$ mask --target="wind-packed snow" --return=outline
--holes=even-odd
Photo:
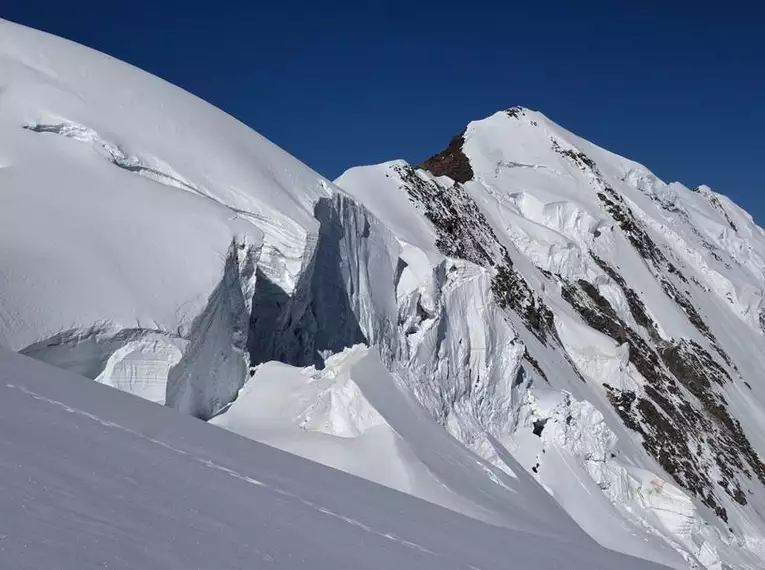
[[[72,568],[108,560],[115,567],[182,567],[176,560],[204,567],[274,562],[281,567],[505,567],[650,567],[606,552],[601,546],[676,568],[747,569],[765,566],[765,394],[759,373],[765,367],[764,328],[765,234],[745,211],[708,188],[664,183],[643,166],[591,145],[534,111],[515,107],[475,122],[420,169],[400,160],[349,170],[333,184],[223,112],[160,79],[79,45],[0,21],[0,345],[298,455],[381,484],[376,486],[256,444],[5,353],[0,373],[22,377],[0,385],[8,455],[21,471],[2,474],[30,503],[3,489],[10,506],[35,505],[24,540],[43,540],[36,551],[0,539],[1,546],[31,568],[63,555]],[[59,535],[57,521],[75,510],[67,495],[88,506]],[[33,487],[37,476],[63,495],[52,502]],[[90,475],[66,467],[74,456]],[[211,536],[201,554],[201,535]]]

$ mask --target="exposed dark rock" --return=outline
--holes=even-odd
[[[627,427],[641,434],[643,438],[643,446],[678,483],[699,497],[704,504],[715,510],[719,517],[727,522],[727,512],[719,504],[713,493],[713,484],[687,442],[686,431],[687,425],[682,416],[670,415],[656,407],[653,402],[645,398],[640,398],[632,391],[624,391],[605,385],[609,400]]]
[[[693,493],[725,520],[727,514],[715,496],[715,488],[721,488],[736,501],[746,500],[737,476],[751,477],[753,471],[761,480],[765,473],[765,468],[752,448],[739,423],[728,414],[725,399],[714,390],[730,379],[728,373],[705,349],[695,342],[666,343],[657,338],[651,338],[659,350],[654,348],[617,315],[610,304],[591,283],[580,281],[575,284],[565,283],[561,294],[590,326],[629,346],[629,360],[647,381],[643,388],[644,396],[605,385],[609,400],[626,426],[642,435],[644,447],[679,484]],[[711,460],[699,445],[693,446],[688,434],[705,434],[704,440],[714,454]],[[710,460],[725,476],[725,485],[711,481],[708,475],[712,466]],[[612,268],[606,272],[621,286],[623,279]]]
[[[533,426],[533,431],[534,435],[540,437],[548,420],[547,418],[534,421]]]
[[[561,148],[557,141],[553,140],[552,143],[552,147],[554,151],[566,157],[581,169],[585,171],[589,170],[593,172],[597,172],[596,164],[584,153],[580,151],[569,149],[565,149]]]
[[[421,168],[430,172],[436,176],[448,176],[458,183],[464,183],[473,179],[474,175],[469,159],[464,153],[462,149],[464,144],[464,132],[452,138],[447,148],[421,163]]]
[[[527,347],[524,352],[524,358],[535,370],[543,379],[549,383],[549,381],[545,373],[540,366],[537,360],[529,354]]]
[[[668,259],[636,218],[621,196],[612,188],[605,184],[594,162],[582,153],[568,150],[563,150],[553,140],[553,149],[570,159],[582,169],[593,174],[598,181],[600,188],[597,195],[607,211],[618,224],[630,242],[645,260],[653,262],[654,269],[664,268],[682,282],[688,284],[688,280],[682,272]],[[733,362],[719,343],[687,297],[683,294],[668,279],[660,279],[667,294],[681,306],[691,322],[711,343],[714,349],[728,365],[735,369]],[[727,215],[718,200],[717,205]]]
[[[687,284],[688,280],[680,270],[673,264],[671,262],[667,262],[667,270],[672,274],[677,276],[683,283]]]
[[[662,286],[666,294],[679,305],[686,315],[691,323],[710,343],[713,349],[717,352],[727,365],[737,371],[737,368],[728,354],[720,345],[717,339],[696,309],[694,305],[686,295],[678,290],[671,282],[665,279],[660,279]]]
[[[522,107],[516,106],[509,108],[505,111],[508,116],[516,119],[522,117],[520,116],[525,116],[525,111]]]
[[[738,231],[736,224],[732,221],[731,217],[722,205],[716,195],[709,193],[708,198],[710,202],[724,217],[729,226],[736,232]]]
[[[444,255],[469,261],[483,267],[494,268],[495,272],[492,282],[492,291],[500,307],[511,310],[519,315],[532,333],[544,344],[550,335],[556,336],[553,313],[533,291],[521,274],[515,270],[506,247],[501,244],[486,218],[460,183],[446,188],[432,181],[424,180],[412,167],[396,167],[411,200],[422,208],[426,216],[433,224],[437,231],[436,245]]]
[[[624,293],[627,300],[630,311],[637,324],[645,328],[654,339],[658,338],[655,324],[648,314],[645,306],[639,295],[631,288],[626,283],[623,277],[612,267],[605,261],[594,254],[591,254],[594,260],[604,271],[612,279],[617,283]]]
[[[665,256],[635,217],[630,208],[625,204],[623,199],[618,193],[608,186],[604,186],[603,191],[598,192],[597,195],[606,210],[618,224],[630,242],[644,259],[652,261],[659,267],[664,265],[667,261]]]
[[[469,261],[484,267],[494,267],[497,255],[502,256],[496,235],[475,203],[460,184],[445,188],[431,181],[425,180],[417,174],[413,167],[396,167],[411,200],[424,209],[425,216],[432,222],[438,232],[436,245],[444,255]],[[495,251],[488,250],[489,246],[495,246]]]
[[[604,386],[606,388],[608,397],[610,402],[622,420],[625,426],[637,432],[642,432],[642,428],[636,420],[633,406],[636,399],[636,394],[632,391],[624,391],[615,389],[606,383]]]
[[[597,181],[597,195],[607,211],[620,227],[628,239],[644,259],[652,261],[658,265],[663,264],[666,260],[665,256],[638,222],[630,209],[619,194],[604,182],[595,162],[583,152],[569,149],[562,149],[558,143],[552,140],[552,149],[568,159],[583,171],[592,174]]]
[[[654,364],[658,356],[638,334],[629,327],[616,313],[608,301],[602,297],[595,287],[581,279],[576,286],[570,284],[564,284],[561,291],[563,298],[576,310],[589,326],[609,336],[620,343],[627,343],[629,347],[629,356],[630,360],[644,377],[650,381],[656,376]]]
[[[717,390],[731,378],[728,372],[701,344],[688,340],[670,343],[662,339],[639,294],[630,287],[616,269],[593,254],[594,261],[622,289],[637,327],[633,328],[621,318],[595,285],[587,281],[561,282],[561,294],[587,324],[629,347],[629,361],[647,382],[638,391],[621,390],[605,384],[608,398],[625,425],[642,436],[644,449],[681,485],[727,521],[728,515],[719,498],[722,491],[740,504],[746,504],[745,481],[754,476],[765,483],[765,469],[738,422],[728,414],[726,401]],[[499,305],[518,314],[529,329],[544,343],[556,337],[553,313],[533,291],[514,265],[507,248],[500,243],[484,216],[459,183],[447,188],[421,179],[412,168],[401,174],[412,200],[421,205],[438,232],[437,245],[447,255],[462,258],[494,270],[492,291]],[[656,274],[668,296],[682,308],[689,320],[733,369],[732,363],[693,304],[688,293],[680,291],[675,283],[691,285],[680,268],[673,264],[656,244],[621,196],[603,183],[594,161],[579,151],[562,149],[553,142],[554,149],[581,169],[594,174],[599,199],[628,239]],[[523,358],[545,378],[538,362],[526,352]],[[533,430],[540,436],[545,426],[540,422]],[[719,481],[710,478],[715,471],[723,474]],[[547,279],[561,279],[548,273]]]
[[[667,344],[661,352],[662,359],[669,369],[679,380],[686,379],[690,382],[694,382],[708,389],[714,384],[722,386],[727,381],[732,381],[726,370],[719,365],[703,347],[691,340],[673,344]]]
[[[666,279],[662,279],[661,284],[666,294],[679,305],[695,328],[710,341],[716,343],[716,339],[691,302],[685,295],[679,291],[675,285]]]
[[[522,276],[514,268],[508,256],[503,264],[498,266],[496,274],[492,282],[492,291],[500,307],[511,309],[521,316],[529,329],[543,343],[547,342],[548,334],[557,339],[554,323],[554,315],[541,299],[535,295]]]

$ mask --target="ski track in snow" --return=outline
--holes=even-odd
[[[299,502],[323,514],[343,521],[348,524],[380,537],[396,542],[405,546],[433,556],[440,555],[413,542],[400,538],[393,534],[380,532],[359,521],[336,513],[326,508],[304,499],[288,491],[262,482],[209,460],[191,455],[187,452],[113,422],[101,418],[88,412],[70,406],[59,401],[48,398],[23,387],[10,384],[6,384],[7,388],[18,390],[35,399],[60,408],[67,412],[82,416],[107,428],[119,430],[180,455],[189,456],[206,467],[226,474],[231,477],[253,485],[266,488],[271,491]]]
[[[489,569],[514,564],[552,570],[564,565],[577,570],[645,570],[658,567],[602,549],[585,536],[554,537],[495,527],[235,435],[167,409],[0,349],[0,422],[7,437],[0,439],[0,504],[6,516],[0,524],[0,561],[19,570],[54,567],[64,570],[110,568],[125,570],[132,568],[187,570],[195,567],[240,568],[260,563],[285,569],[347,568]]]

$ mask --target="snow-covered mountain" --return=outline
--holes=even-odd
[[[417,168],[401,161],[353,169],[331,183],[231,117],[166,82],[87,48],[9,23],[0,22],[0,345],[209,421],[249,437],[422,498],[513,533],[523,532],[577,548],[593,539],[608,548],[677,568],[744,569],[765,566],[765,387],[757,374],[765,367],[764,233],[742,209],[709,188],[665,184],[644,167],[583,141],[539,113],[516,107],[472,123],[441,152]],[[593,561],[607,551],[591,548]]]
[[[765,564],[762,539],[765,468],[760,455],[763,445],[763,388],[758,372],[765,364],[763,286],[765,234],[742,209],[707,187],[689,189],[677,183],[665,184],[644,167],[585,142],[535,111],[515,107],[471,124],[442,151],[417,168],[400,161],[351,169],[335,181],[391,228],[407,246],[429,254],[435,276],[439,255],[485,268],[492,302],[501,308],[514,338],[504,350],[471,340],[458,351],[459,372],[469,387],[499,386],[510,369],[516,378],[507,398],[465,391],[459,405],[445,406],[444,426],[456,437],[491,461],[497,447],[508,451],[594,537],[606,546],[638,554],[645,535],[659,536],[679,551],[690,566],[756,568]],[[466,411],[493,439],[494,451],[477,445],[459,419]],[[478,321],[467,328],[471,334],[497,327]],[[431,353],[440,366],[447,356],[438,345]],[[439,328],[440,303],[436,301],[432,325]],[[419,346],[419,328],[409,337],[411,346]],[[429,282],[408,296],[430,293]],[[496,373],[495,362],[504,361],[505,370]],[[399,290],[400,306],[411,301]],[[409,360],[409,369],[428,360]],[[420,328],[432,326],[425,318]]]

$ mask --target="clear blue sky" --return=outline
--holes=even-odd
[[[183,87],[231,113],[331,179],[348,167],[401,157],[416,163],[439,150],[470,121],[517,104],[540,110],[555,121],[598,144],[643,163],[666,181],[679,180],[689,186],[705,183],[732,197],[765,222],[762,136],[765,131],[765,10],[754,0],[742,2],[627,0],[577,2],[443,1],[334,2],[277,0],[198,2],[2,0],[0,16],[60,35],[121,58]]]

